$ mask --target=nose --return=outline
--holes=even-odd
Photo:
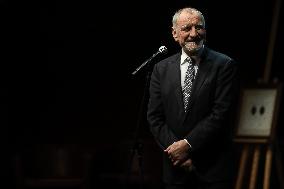
[[[189,33],[190,37],[194,37],[198,35],[197,30],[194,26],[192,27],[191,28]]]

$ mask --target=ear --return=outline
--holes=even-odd
[[[205,42],[206,40],[206,29],[202,29],[204,30],[200,31],[199,35],[200,33],[200,35],[204,40]]]
[[[178,36],[177,32],[173,27],[172,30],[172,35],[175,41],[178,41]]]

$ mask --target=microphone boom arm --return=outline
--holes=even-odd
[[[132,75],[134,75],[142,68],[147,64],[152,61],[153,57],[154,58],[159,54],[167,53],[167,48],[165,46],[161,46],[157,52],[155,53],[148,59],[144,62],[137,68],[136,68],[134,72],[132,72]]]
[[[158,52],[152,55],[149,59],[144,62],[137,68],[136,68],[134,72],[132,72],[132,75],[134,75],[142,68],[148,63],[152,61],[152,59],[160,53],[159,50]]]

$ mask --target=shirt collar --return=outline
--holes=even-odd
[[[183,64],[187,61],[184,61],[189,57],[184,51],[182,48],[181,60],[180,64],[182,65]]]

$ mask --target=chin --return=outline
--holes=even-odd
[[[195,53],[199,50],[200,50],[202,46],[199,46],[194,48],[190,47],[192,48],[189,48],[185,46],[185,48],[184,46],[185,50],[191,53]]]

